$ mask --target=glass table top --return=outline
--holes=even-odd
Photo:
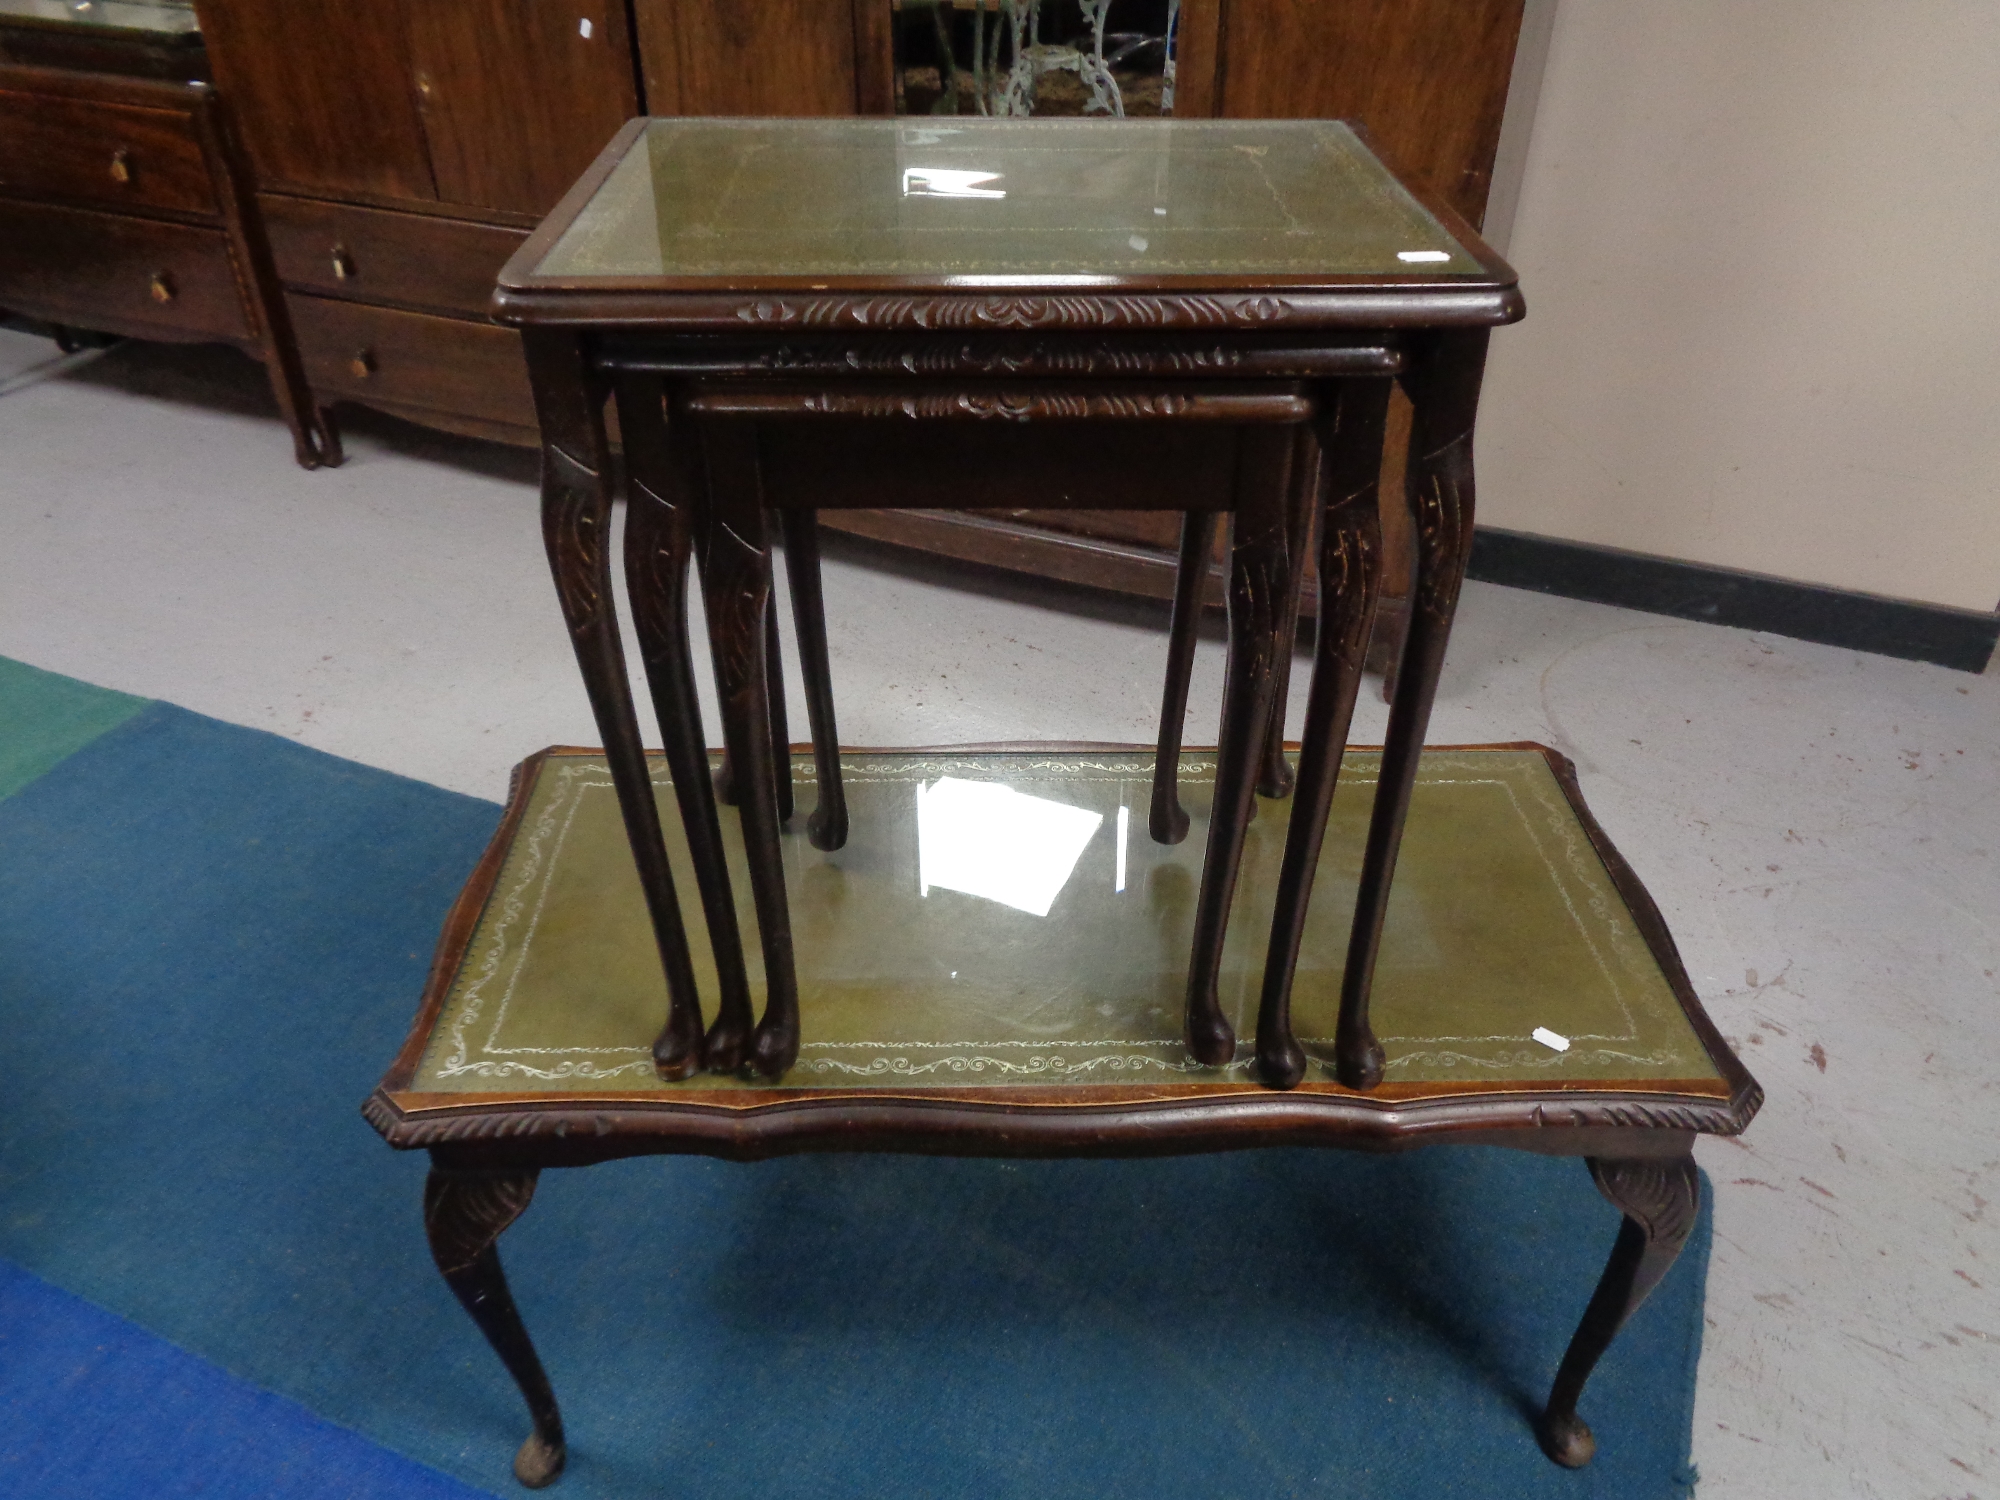
[[[1487,275],[1486,268],[1401,186],[1344,123],[1319,121],[1049,120],[737,120],[653,119],[536,267],[532,280],[800,277],[912,278],[948,286],[987,287],[1109,284],[1128,277],[1454,277]]]
[[[842,758],[853,824],[848,846],[831,854],[812,849],[802,832],[814,792],[810,757],[795,759],[801,814],[785,829],[783,854],[798,966],[804,1047],[778,1088],[1255,1087],[1249,1048],[1289,806],[1265,801],[1250,828],[1219,989],[1241,1044],[1236,1064],[1204,1069],[1181,1042],[1183,992],[1215,767],[1210,753],[1183,759],[1182,797],[1194,826],[1180,845],[1155,845],[1144,829],[1152,756],[1131,752],[852,753]],[[1430,748],[1423,757],[1386,924],[1373,1008],[1390,1084],[1442,1091],[1599,1085],[1726,1094],[1726,1088],[1544,757],[1535,751]],[[648,1048],[668,1009],[665,984],[606,763],[598,753],[559,752],[543,763],[485,909],[461,957],[410,1088],[430,1094],[717,1096],[774,1086],[705,1074],[673,1084],[657,1078]],[[1379,755],[1351,751],[1340,779],[1296,975],[1293,1016],[1312,1066],[1305,1089],[1326,1089],[1341,977]],[[663,761],[652,767],[700,989],[713,1016],[716,977]],[[742,931],[756,932],[735,808],[720,809]],[[763,972],[754,940],[747,955],[760,1010]]]
[[[176,37],[192,37],[199,33],[199,22],[190,0],[0,0],[0,23],[23,23],[97,30],[144,32]]]

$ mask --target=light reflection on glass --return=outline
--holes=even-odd
[[[905,197],[935,197],[965,199],[1003,199],[1008,195],[1004,189],[985,188],[978,184],[1001,180],[1002,173],[935,167],[907,167],[902,174],[902,192]]]
[[[927,898],[932,885],[989,900],[1045,918],[1104,819],[1102,814],[1020,792],[1004,784],[970,781],[948,776],[916,788],[920,894]]]
[[[1129,807],[1120,805],[1117,816],[1117,840],[1114,893],[1122,893],[1126,885],[1127,848],[1129,829]]]

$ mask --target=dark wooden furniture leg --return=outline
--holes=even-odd
[[[514,1172],[457,1172],[434,1162],[425,1188],[424,1221],[431,1252],[444,1279],[514,1379],[528,1407],[533,1428],[517,1452],[512,1468],[519,1482],[532,1489],[548,1486],[561,1474],[567,1455],[561,1416],[549,1382],[511,1296],[497,1249],[497,1239],[529,1205],[539,1174],[534,1170]]]
[[[772,580],[765,512],[761,504],[754,431],[749,424],[725,419],[704,421],[701,431],[707,471],[709,540],[704,566],[704,596],[726,744],[736,772],[744,841],[766,975],[766,1004],[744,1061],[769,1078],[779,1076],[795,1062],[799,1045],[798,1003],[787,895],[785,889],[767,679]]]
[[[1233,519],[1228,613],[1230,638],[1209,836],[1197,905],[1187,991],[1186,1037],[1196,1059],[1209,1066],[1223,1066],[1233,1060],[1236,1036],[1222,1012],[1217,989],[1225,933],[1270,716],[1277,646],[1290,576],[1290,474],[1296,434],[1285,427],[1246,429],[1242,435]]]
[[[780,823],[788,822],[795,812],[787,707],[785,697],[781,645],[778,629],[775,595],[767,598],[764,632],[765,668],[770,707],[768,730],[773,752],[774,773],[777,777],[776,803]],[[715,800],[724,805],[738,806],[740,794],[734,759],[726,748],[724,757],[712,776]]]
[[[587,360],[579,337],[566,331],[537,329],[523,333],[543,436],[542,511],[545,544],[566,623],[605,750],[659,948],[669,994],[669,1016],[654,1058],[663,1076],[680,1079],[697,1071],[702,1063],[702,1016],[689,953],[629,686],[610,578],[611,489],[605,473],[604,385]]]
[[[818,788],[816,806],[807,823],[808,837],[816,848],[829,851],[843,847],[848,834],[848,816],[841,776],[821,583],[817,513],[812,511],[787,509],[780,512],[794,624],[806,697]]]
[[[791,821],[795,808],[787,704],[784,683],[783,660],[775,591],[766,594],[764,632],[765,674],[769,708],[768,719],[777,816],[780,824]]]
[[[1326,409],[1323,459],[1312,482],[1325,496],[1320,535],[1318,628],[1296,792],[1280,876],[1262,986],[1257,1041],[1259,1075],[1271,1086],[1290,1089],[1302,1080],[1307,1061],[1292,1032],[1289,1008],[1294,972],[1329,812],[1358,695],[1379,585],[1378,477],[1389,382],[1356,380],[1343,383]],[[1382,1073],[1381,1051],[1363,1013],[1351,1018],[1344,1006],[1336,1039],[1336,1073],[1342,1082]]]
[[[1418,536],[1411,621],[1390,718],[1367,842],[1342,991],[1341,1019],[1350,1036],[1367,1035],[1369,994],[1401,836],[1471,544],[1474,506],[1473,429],[1488,337],[1487,329],[1432,333],[1413,343],[1410,364],[1400,379],[1415,408],[1405,485]],[[1371,1058],[1357,1056],[1349,1087],[1372,1088],[1381,1081],[1380,1049]]]
[[[1191,511],[1184,514],[1170,626],[1168,656],[1149,818],[1149,833],[1155,842],[1171,845],[1183,841],[1189,829],[1189,819],[1177,797],[1178,762],[1205,584],[1218,516],[1215,512]]]
[[[1286,604],[1282,613],[1271,712],[1257,790],[1264,799],[1281,799],[1292,794],[1295,783],[1294,772],[1284,753],[1284,728],[1306,562],[1311,544],[1318,505],[1317,489],[1302,485],[1295,497],[1290,541],[1292,570]],[[1310,426],[1301,426],[1295,435],[1299,447],[1293,459],[1295,483],[1311,473],[1318,461],[1316,436]]]
[[[1620,1328],[1672,1266],[1694,1225],[1699,1207],[1699,1176],[1691,1154],[1676,1158],[1623,1160],[1590,1158],[1586,1162],[1602,1194],[1625,1215],[1609,1261],[1559,1367],[1538,1434],[1548,1456],[1567,1468],[1582,1467],[1594,1456],[1595,1442],[1589,1426],[1576,1414],[1576,1405],[1590,1374]]]
[[[626,375],[617,384],[617,402],[627,470],[626,569],[637,635],[710,939],[720,989],[719,1010],[701,1049],[708,1069],[732,1073],[740,1064],[754,1021],[742,944],[712,788],[688,630],[688,579],[699,471],[692,435],[677,441],[667,425],[665,384],[656,376]],[[671,1021],[654,1046],[661,1065],[686,1050]]]

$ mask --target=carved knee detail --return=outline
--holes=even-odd
[[[536,1187],[538,1172],[457,1175],[433,1168],[426,1183],[424,1213],[426,1233],[436,1265],[447,1278],[463,1272],[475,1264],[529,1205]]]

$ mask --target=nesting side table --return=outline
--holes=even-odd
[[[440,1271],[519,1383],[535,1425],[515,1462],[524,1483],[552,1481],[566,1450],[553,1391],[511,1301],[495,1247],[547,1168],[673,1151],[743,1159],[821,1149],[1029,1156],[1133,1155],[1291,1144],[1390,1150],[1449,1140],[1584,1157],[1624,1225],[1538,1423],[1545,1450],[1573,1466],[1593,1452],[1576,1400],[1616,1330],[1672,1263],[1696,1215],[1695,1134],[1740,1132],[1762,1095],[1703,1014],[1656,909],[1581,806],[1568,763],[1535,745],[1420,753],[1472,531],[1471,438],[1488,331],[1522,314],[1512,272],[1465,227],[1397,181],[1349,126],[1329,122],[657,120],[632,122],[503,272],[494,313],[523,330],[544,440],[544,538],[604,749],[549,751],[523,764],[502,829],[450,918],[411,1037],[365,1111],[392,1145],[432,1152],[424,1221]],[[814,513],[830,506],[1029,507],[1180,509],[1197,541],[1218,512],[1231,515],[1230,648],[1219,749],[1179,756],[1186,656],[1173,653],[1159,751],[1075,744],[844,753],[837,741],[818,586]],[[1336,792],[1376,583],[1375,487],[1391,380],[1416,407],[1407,489],[1420,540],[1416,610],[1385,746]],[[1292,817],[1282,840],[1245,837],[1306,542],[1318,526],[1322,612]],[[616,399],[627,479],[626,568],[664,751],[642,748],[613,605],[608,404]],[[810,761],[794,756],[773,709],[770,546],[783,532],[814,738]],[[1437,938],[1429,969],[1391,961],[1382,1037],[1369,1008],[1406,816],[1420,779],[1429,810],[1403,886]],[[739,817],[718,812],[689,656],[687,578],[699,561]],[[758,1021],[731,869],[749,876],[766,1004]],[[1351,912],[1325,899],[1331,847],[1366,844]],[[1183,791],[1208,828],[1202,859],[1177,849]],[[795,776],[816,796],[804,833],[782,829]],[[672,866],[694,881],[702,929],[687,924]],[[1255,1009],[1256,1047],[1235,1039]]]

